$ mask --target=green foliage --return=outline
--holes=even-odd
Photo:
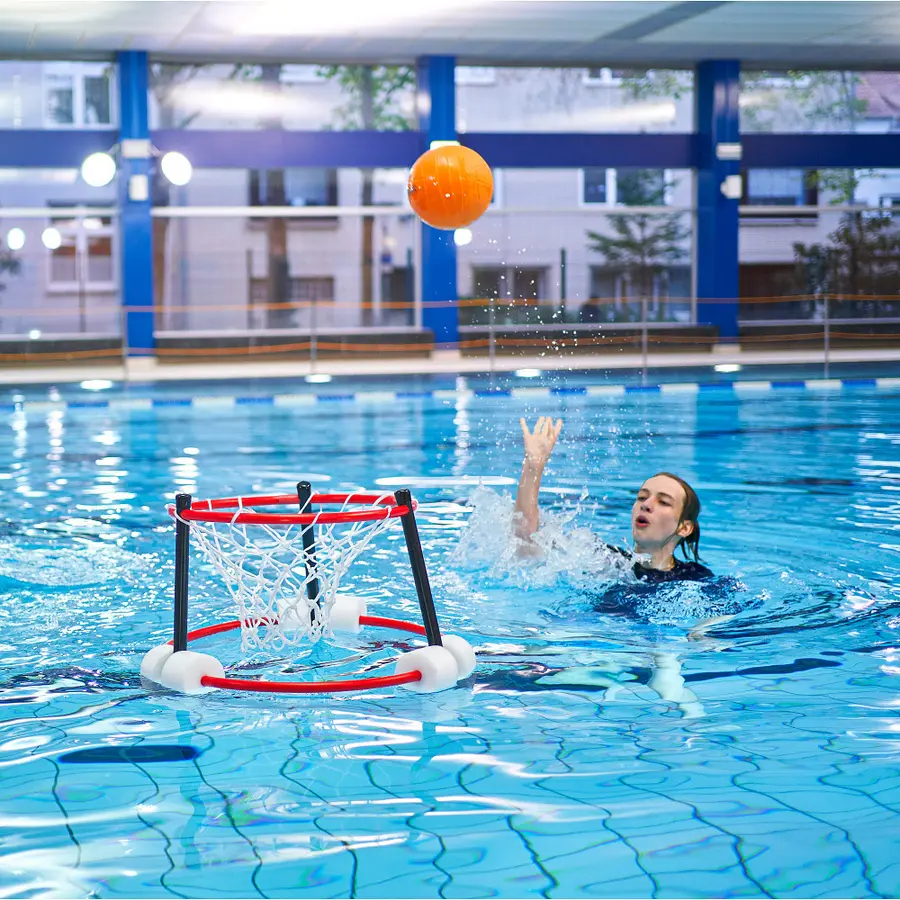
[[[625,70],[621,78],[621,86],[624,95],[627,99],[636,101],[662,97],[675,99],[679,99],[691,90],[693,85],[693,73],[686,70],[650,69],[646,70]]]
[[[659,214],[637,213],[628,215],[614,214],[608,216],[610,235],[588,230],[589,249],[602,255],[609,270],[619,275],[628,275],[640,298],[652,297],[654,277],[662,274],[672,265],[683,261],[687,255],[684,243],[692,231],[684,225],[678,213]],[[664,206],[667,186],[659,170],[637,169],[619,169],[618,174],[618,200],[629,206]]]
[[[858,73],[839,71],[799,71],[775,72],[765,70],[741,72],[741,130],[748,132],[765,132],[791,130],[805,130],[852,131],[859,119],[865,115],[868,102],[857,97],[857,88],[861,80]]]
[[[21,272],[21,260],[11,251],[7,249],[0,249],[0,276],[5,274],[14,275],[19,275]],[[0,291],[6,290],[6,285],[0,280]]]
[[[346,97],[346,102],[334,110],[335,119],[343,130],[361,130],[401,131],[414,129],[414,110],[404,111],[398,107],[398,100],[416,84],[415,70],[408,66],[339,65],[318,67],[319,75],[337,83]]]
[[[807,245],[802,243],[794,243],[795,262],[794,289],[799,293],[818,296],[832,294],[883,296],[897,293],[900,282],[900,233],[889,214],[850,212],[842,216],[839,227],[828,236],[828,243]]]

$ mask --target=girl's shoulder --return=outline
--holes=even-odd
[[[681,579],[686,580],[694,580],[701,581],[715,578],[714,573],[707,567],[699,562],[691,561],[676,561],[676,569],[679,573]]]

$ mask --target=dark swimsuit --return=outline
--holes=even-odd
[[[666,570],[660,570],[646,566],[636,561],[633,566],[633,573],[638,580],[648,584],[653,584],[676,581],[702,581],[714,578],[714,573],[707,567],[697,562],[675,559],[673,568]],[[611,545],[606,545],[609,549],[623,556],[631,555],[621,548]]]
[[[638,561],[633,562],[632,570],[639,584],[618,582],[598,591],[587,591],[586,594],[595,612],[623,615],[634,618],[642,618],[641,606],[646,601],[653,602],[660,585],[675,582],[706,582],[704,594],[710,601],[710,615],[720,614],[724,611],[731,612],[731,596],[735,590],[732,578],[717,579],[712,571],[700,563],[676,559],[673,568],[665,571],[651,568]],[[608,549],[630,560],[632,554],[616,546],[607,545]]]
[[[652,584],[675,581],[702,581],[714,578],[714,573],[708,568],[697,562],[680,560],[676,559],[673,568],[668,570],[660,570],[647,567],[636,561],[633,567],[634,575],[643,582]]]

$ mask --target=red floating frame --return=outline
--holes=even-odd
[[[201,684],[206,687],[237,691],[311,694],[359,691],[410,684],[421,680],[421,672],[411,671],[404,674],[335,681],[309,682],[288,682],[231,678],[227,677],[205,676],[201,677]],[[385,617],[362,615],[359,619],[360,624],[395,629],[425,636],[427,631],[423,625]],[[187,634],[187,642],[241,628],[241,620],[232,620],[192,631]]]
[[[177,513],[174,505],[166,506],[169,515],[187,522],[196,521],[218,523],[263,524],[285,525],[296,524],[306,525],[347,523],[382,520],[388,518],[402,518],[410,513],[410,505],[402,505],[390,494],[360,493],[332,493],[328,494],[312,494],[309,504],[333,504],[340,503],[369,504],[361,509],[311,513],[274,513],[256,512],[254,507],[265,506],[298,505],[298,495],[265,495],[194,501],[187,509]],[[412,510],[417,508],[416,502],[412,501]]]

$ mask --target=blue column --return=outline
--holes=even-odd
[[[146,51],[126,51],[118,54],[118,73],[120,108],[120,129],[119,176],[121,258],[121,286],[125,323],[124,337],[129,356],[147,356],[153,353],[154,343],[152,227],[150,189],[151,152],[148,114],[148,63]]]
[[[739,199],[726,197],[722,189],[728,176],[740,176],[739,88],[740,62],[732,60],[703,61],[696,67],[695,90],[696,135],[698,159],[697,180],[697,225],[696,240],[698,321],[718,326],[720,342],[736,342],[738,334],[738,285]]]
[[[422,298],[424,304],[440,304],[423,306],[423,326],[433,330],[436,344],[456,344],[459,339],[459,327],[457,302],[457,254],[452,231],[439,230],[423,224],[421,272]],[[418,61],[418,81],[420,120],[420,128],[426,136],[426,142],[429,147],[433,141],[456,141],[455,106],[455,57],[440,56],[423,58]]]

